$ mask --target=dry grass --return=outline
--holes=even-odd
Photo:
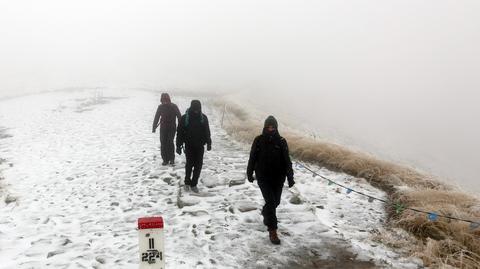
[[[480,207],[477,199],[465,193],[459,192],[448,186],[437,181],[431,176],[419,172],[411,168],[380,160],[372,156],[331,143],[318,141],[292,131],[282,131],[282,135],[288,140],[292,156],[303,161],[317,164],[335,171],[340,171],[356,177],[364,178],[376,187],[385,191],[388,195],[391,202],[401,203],[406,206],[450,216],[480,221]],[[447,220],[441,218],[435,222],[428,221],[424,214],[419,214],[412,211],[404,211],[398,215],[393,208],[385,208],[389,213],[389,223],[391,228],[400,227],[415,237],[416,244],[408,244],[410,252],[423,260],[425,266],[430,266],[436,268],[480,268],[480,229],[471,230],[468,223]],[[228,103],[228,119],[224,123],[224,128],[239,141],[250,143],[261,130],[262,121],[256,120],[238,105],[225,100],[219,99],[212,104],[223,111]]]

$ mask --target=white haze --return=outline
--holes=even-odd
[[[480,2],[476,0],[424,0],[387,1],[383,0],[347,1],[281,1],[176,0],[172,1],[67,1],[63,0],[25,1],[1,0],[0,5],[0,96],[6,96],[69,87],[139,87],[157,89],[183,88],[192,90],[241,91],[257,104],[277,115],[292,118],[328,139],[342,142],[388,159],[403,162],[456,181],[466,188],[480,190],[477,180],[480,146],[479,138],[480,102]]]

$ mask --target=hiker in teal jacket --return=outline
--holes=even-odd
[[[211,151],[211,144],[212,144],[209,124],[207,116],[202,113],[202,109],[200,101],[196,100],[193,100],[190,107],[182,117],[178,126],[176,139],[177,153],[181,154],[183,147],[186,155],[185,180],[185,185],[190,187],[194,192],[198,192],[197,186],[203,164],[204,146],[207,145],[207,151]],[[192,174],[192,169],[193,171],[193,177]]]

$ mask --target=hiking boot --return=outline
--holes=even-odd
[[[168,162],[167,161],[163,161],[162,164],[162,166],[164,166],[168,165]]]
[[[186,186],[191,186],[192,183],[191,179],[186,178],[184,182]]]
[[[281,243],[280,239],[278,238],[277,231],[275,230],[271,230],[270,232],[269,230],[269,235],[271,243],[275,245],[280,245]]]
[[[172,160],[168,163],[171,165],[175,165],[175,161],[173,160]]]
[[[191,189],[194,193],[199,193],[199,190],[197,186],[192,186]]]

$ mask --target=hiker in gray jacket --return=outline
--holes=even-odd
[[[176,119],[180,123],[181,114],[176,104],[172,103],[170,97],[167,93],[162,93],[161,98],[161,104],[158,106],[153,123],[152,129],[152,133],[155,133],[158,126],[160,126],[160,132],[161,154],[163,161],[162,165],[175,164],[175,148],[174,141],[176,130]]]

